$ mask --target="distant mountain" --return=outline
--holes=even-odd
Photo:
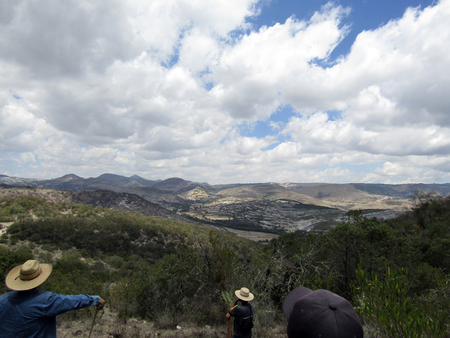
[[[218,196],[225,197],[234,197],[244,199],[261,199],[284,200],[293,200],[305,204],[321,206],[327,206],[319,200],[306,194],[302,194],[295,191],[292,191],[279,184],[273,183],[264,183],[266,184],[254,185],[244,185],[227,189],[221,190],[217,193]]]
[[[159,189],[173,191],[177,191],[182,190],[189,186],[190,184],[191,183],[180,178],[170,178],[165,180],[164,180],[157,183],[153,186]]]
[[[133,179],[111,174],[104,174],[97,178],[82,178],[73,174],[69,174],[61,177],[49,180],[39,180],[4,177],[0,177],[0,183],[15,186],[24,186],[73,191],[79,191],[95,189],[100,190],[107,190],[122,193],[120,192],[135,194],[153,203],[178,203],[180,199],[177,194],[170,191],[162,191],[158,189],[147,186],[144,184],[151,185],[150,180],[143,183]]]
[[[38,181],[37,179],[22,178],[16,177],[12,177],[5,175],[0,175],[0,184],[4,184],[18,186],[26,186],[34,183]]]
[[[167,190],[179,193],[181,193],[192,190],[199,187],[208,191],[214,190],[213,187],[206,183],[202,183],[186,181],[180,178],[171,178],[158,182],[153,187],[163,190]]]
[[[84,178],[71,174],[49,180],[42,180],[19,178],[0,175],[0,183],[7,187],[24,187],[27,194],[37,194],[38,188],[57,191],[71,191],[70,195],[76,202],[120,210],[126,210],[160,217],[177,219],[183,217],[171,210],[176,210],[186,216],[191,216],[190,220],[211,225],[248,231],[250,229],[268,232],[326,230],[346,219],[347,210],[362,210],[367,217],[393,218],[411,208],[411,197],[417,192],[433,192],[446,196],[450,194],[450,184],[405,184],[401,185],[373,184],[283,183],[224,184],[212,185],[205,183],[187,181],[181,178],[171,178],[164,180],[147,180],[136,175],[129,177],[106,173],[96,178]],[[52,199],[56,201],[66,198],[64,194],[51,193]]]
[[[341,209],[345,210],[354,209],[383,209],[404,210],[409,204],[408,200],[412,197],[415,192],[435,192],[445,196],[450,194],[450,184],[404,184],[400,185],[378,184],[364,184],[360,183],[348,184],[304,183],[292,183],[228,184],[212,185],[205,183],[187,181],[181,178],[171,178],[164,180],[147,180],[136,175],[129,177],[106,173],[96,178],[84,178],[71,174],[49,180],[40,180],[10,177],[5,175],[0,175],[0,183],[16,186],[25,186],[75,191],[90,190],[94,189],[122,193],[134,194],[146,200],[166,207],[186,203],[206,203],[217,202],[230,203],[230,198],[235,202],[254,199],[285,200],[296,201],[300,203]]]
[[[77,191],[95,188],[96,189],[102,189],[109,190],[107,189],[113,185],[101,179],[97,178],[91,178],[85,179],[72,174],[58,178],[49,180],[44,180],[36,182],[30,182],[29,186],[33,186],[42,188],[57,189],[64,190]]]
[[[382,195],[390,196],[396,198],[410,198],[417,192],[422,192],[429,193],[434,192],[445,196],[450,194],[450,184],[401,184],[397,185],[379,184],[352,184],[356,189],[367,192],[371,194]]]
[[[262,183],[264,184],[252,185],[243,185],[220,190],[219,194],[222,196],[230,196],[242,198],[266,198],[278,193],[287,191],[285,188],[278,184]]]
[[[445,196],[450,194],[450,184],[391,184],[366,184],[362,183],[340,184],[301,184],[291,183],[284,185],[287,189],[319,199],[346,198],[354,198],[371,195],[385,196],[400,199],[409,199],[417,192],[423,192],[427,193],[434,192]]]
[[[320,200],[341,199],[354,199],[356,200],[366,196],[368,193],[362,190],[358,189],[352,184],[323,184],[321,185],[309,186],[299,185],[291,185],[287,188],[291,191],[294,191],[300,194],[307,195]]]
[[[152,180],[148,180],[141,177],[137,175],[134,175],[130,177],[130,178],[138,182],[144,186],[151,187],[156,183],[160,182],[162,180],[155,180],[157,181]]]
[[[105,181],[111,184],[127,187],[151,187],[155,185],[158,181],[154,181],[146,180],[137,176],[136,175],[129,178],[123,176],[112,174],[103,174],[97,178]]]

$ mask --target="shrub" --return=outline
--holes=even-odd
[[[381,281],[373,272],[370,277],[365,275],[364,271],[360,268],[356,271],[358,287],[353,290],[357,296],[357,309],[365,325],[369,326],[384,337],[409,337],[413,338],[422,337],[444,337],[447,332],[448,319],[446,315],[446,306],[435,307],[437,305],[425,301],[420,297],[409,294],[410,286],[406,270],[400,269],[399,271],[391,270],[388,266],[385,278]]]

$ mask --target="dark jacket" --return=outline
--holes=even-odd
[[[242,302],[242,305],[237,305],[231,309],[230,313],[234,318],[234,334],[232,338],[251,338],[252,334],[251,329],[247,332],[242,329],[243,320],[252,320],[252,318],[254,311],[252,304],[249,302]]]

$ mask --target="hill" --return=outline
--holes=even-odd
[[[226,198],[228,197],[232,197],[240,199],[260,199],[281,200],[286,199],[296,201],[300,203],[321,206],[329,206],[318,199],[295,191],[290,191],[281,185],[277,184],[258,184],[256,185],[248,185],[223,189],[218,192],[217,196]]]
[[[255,295],[255,337],[283,337],[286,322],[281,309],[287,294],[299,286],[315,289],[328,289],[354,302],[363,323],[366,337],[396,336],[395,332],[412,332],[411,336],[444,337],[448,335],[450,295],[449,286],[450,256],[448,246],[450,238],[450,197],[422,194],[413,210],[395,218],[385,220],[368,218],[360,211],[351,212],[345,221],[321,234],[296,232],[284,233],[264,245],[237,237],[213,227],[209,228],[175,220],[143,215],[136,212],[110,210],[111,205],[126,205],[127,210],[143,202],[139,198],[109,191],[92,190],[73,192],[35,188],[2,186],[0,190],[0,275],[2,279],[11,268],[29,259],[53,264],[52,276],[39,288],[65,294],[97,294],[107,300],[107,311],[99,314],[95,335],[101,337],[136,337],[140,336],[183,337],[216,337],[225,333],[224,314],[234,300],[234,290],[246,285]],[[274,215],[285,207],[303,212],[314,209],[320,214],[342,210],[304,204],[289,200],[250,199],[228,210],[240,215],[248,215],[251,205]],[[67,314],[65,324],[58,329],[60,334],[69,337],[84,335],[88,331],[78,323],[86,318],[79,311]],[[102,203],[109,208],[71,202],[75,197],[86,203]],[[149,212],[161,211],[159,206],[148,205]],[[0,294],[8,291],[0,284]],[[93,317],[88,309],[84,314]],[[188,327],[198,328],[189,332]]]
[[[93,207],[105,208],[120,211],[129,211],[148,216],[160,217],[166,219],[176,220],[191,223],[196,223],[191,219],[187,219],[166,208],[154,203],[148,201],[138,195],[126,193],[117,193],[107,190],[99,190],[93,189],[77,191],[68,191],[44,188],[19,187],[4,185],[0,185],[0,199],[5,197],[14,198],[21,196],[41,198],[49,202],[79,203],[89,205]]]
[[[284,198],[283,194],[288,198],[292,197],[302,203],[342,208],[348,210],[361,202],[372,202],[387,199],[402,201],[410,199],[415,192],[435,192],[444,196],[450,194],[450,184],[403,184],[399,185],[354,183],[350,184],[304,183],[288,183],[224,184],[212,185],[205,183],[187,181],[180,178],[171,178],[164,180],[147,180],[136,175],[129,177],[106,173],[96,178],[82,178],[73,174],[69,174],[62,177],[49,180],[42,180],[11,177],[4,175],[0,175],[0,184],[4,184],[16,186],[26,186],[74,191],[91,189],[108,190],[119,192],[124,192],[138,195],[152,202],[159,203],[179,202],[189,196],[190,200],[210,201],[225,197],[248,198],[256,199],[267,198]],[[300,195],[288,197],[288,194],[294,192]],[[305,196],[313,197],[309,201]]]
[[[171,178],[164,180],[147,180],[136,175],[128,177],[107,173],[95,178],[84,178],[71,174],[50,180],[40,180],[9,177],[4,175],[0,179],[0,183],[15,186],[55,189],[74,192],[89,191],[98,190],[103,192],[97,196],[105,196],[106,191],[127,195],[115,198],[116,207],[122,197],[122,208],[128,207],[132,210],[146,209],[146,207],[131,207],[131,204],[139,205],[144,201],[125,203],[126,200],[136,199],[133,195],[171,211],[187,215],[194,221],[241,230],[253,229],[266,232],[295,231],[326,230],[344,220],[346,212],[350,210],[363,210],[366,214],[381,218],[392,218],[411,208],[411,197],[417,192],[435,192],[444,196],[450,194],[450,184],[406,184],[402,185],[368,184],[285,183],[235,184],[211,185],[207,183],[186,181],[181,178]],[[90,205],[108,205],[107,202],[96,202],[90,198]],[[329,212],[317,212],[317,207],[329,208]],[[111,194],[107,199],[114,199]]]

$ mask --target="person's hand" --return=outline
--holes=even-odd
[[[100,298],[100,302],[96,305],[98,310],[100,310],[104,308],[106,301],[104,299]]]
[[[231,313],[227,313],[226,316],[227,319],[229,319],[231,315],[229,314]]]

